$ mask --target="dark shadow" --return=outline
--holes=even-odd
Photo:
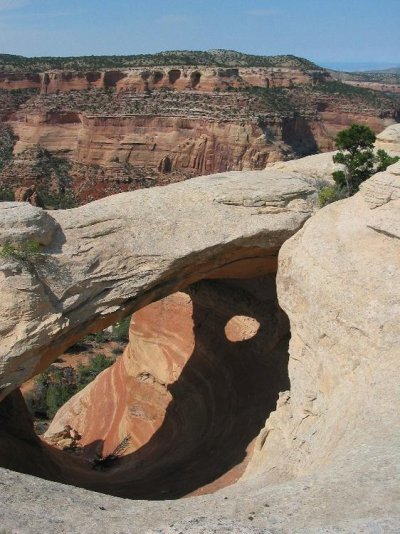
[[[287,144],[291,146],[297,157],[301,157],[314,154],[319,151],[318,143],[310,126],[309,121],[299,116],[294,116],[296,117],[284,119],[282,126],[282,140]]]
[[[168,72],[169,83],[173,85],[181,76],[181,71],[177,69],[173,69]]]
[[[162,500],[179,498],[194,493],[210,492],[235,482],[243,473],[251,451],[249,447],[264,426],[267,418],[276,407],[279,392],[289,390],[288,365],[289,322],[277,303],[274,275],[258,279],[201,281],[189,288],[193,308],[194,350],[176,382],[167,387],[173,398],[167,408],[163,423],[147,443],[135,452],[106,462],[95,462],[102,454],[103,442],[98,440],[82,448],[66,452],[41,443],[33,433],[32,423],[28,421],[26,408],[21,408],[22,397],[13,394],[1,403],[0,420],[0,466],[125,498]],[[226,325],[236,316],[246,316],[260,323],[244,340],[227,335]],[[25,414],[26,422],[21,426],[21,413]],[[237,328],[238,336],[243,331]]]
[[[100,492],[133,499],[172,499],[182,497],[211,484],[207,492],[236,481],[243,472],[249,445],[259,433],[270,413],[275,409],[279,392],[289,389],[288,366],[288,325],[286,317],[277,304],[274,279],[268,288],[265,279],[241,281],[210,281],[198,283],[190,288],[193,307],[195,342],[193,353],[177,381],[168,387],[173,397],[167,409],[163,424],[147,443],[134,453],[128,455],[109,465],[101,472],[80,472],[77,464],[66,474],[68,483],[78,485]],[[250,339],[234,342],[227,340],[225,325],[237,315],[255,318],[260,325],[257,333]],[[99,453],[97,443],[87,447],[84,453],[86,468],[94,449]],[[224,476],[223,482],[216,480]]]
[[[59,481],[63,479],[60,468],[57,461],[53,461],[50,447],[48,447],[35,435],[32,419],[20,390],[15,390],[0,403],[0,467],[23,473],[27,473],[42,478],[50,480]]]
[[[126,77],[125,73],[121,71],[116,70],[114,71],[106,71],[104,74],[104,80],[103,78],[104,88],[107,89],[112,88],[116,87],[116,86],[118,82]]]
[[[198,86],[201,80],[201,73],[197,71],[193,72],[192,72],[190,76],[190,87],[194,89]]]

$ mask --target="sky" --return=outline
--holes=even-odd
[[[222,48],[263,55],[292,54],[304,57],[326,66],[344,64],[371,64],[400,65],[400,0],[279,0],[40,0],[0,0],[0,53],[20,54],[27,56],[55,56],[150,53],[165,50],[204,50]]]

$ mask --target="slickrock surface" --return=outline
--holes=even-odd
[[[47,212],[23,204],[2,203],[0,207],[0,243],[4,244],[13,233],[45,244],[41,255],[21,261],[11,256],[1,259],[1,294],[0,309],[1,339],[0,396],[4,396],[32,376],[45,368],[68,347],[91,331],[105,328],[130,312],[202,279],[248,277],[276,272],[277,253],[282,243],[297,231],[314,210],[315,188],[293,174],[271,171],[231,173],[199,178],[179,184],[112,196],[73,210]]]
[[[314,533],[329,532],[397,532],[400,528],[400,446],[399,389],[400,291],[399,164],[369,180],[355,197],[328,206],[312,217],[296,235],[285,243],[280,252],[277,286],[280,304],[289,316],[291,327],[289,370],[290,389],[281,395],[276,412],[272,414],[256,444],[258,450],[249,463],[245,480],[214,494],[171,502],[132,502],[96,494],[2,470],[0,503],[3,529],[21,532],[147,532],[151,533],[290,532]],[[232,209],[247,209],[237,198]]]
[[[376,145],[378,149],[382,149],[386,150],[390,154],[396,156],[400,156],[400,124],[393,124],[387,128],[377,136],[377,140]]]

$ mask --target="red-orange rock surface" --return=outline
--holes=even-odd
[[[47,434],[48,439],[69,424],[82,436],[80,443],[84,448],[84,459],[72,469],[85,486],[120,495],[142,497],[172,497],[193,492],[207,492],[235,481],[242,473],[251,453],[252,443],[269,412],[274,408],[278,392],[287,387],[286,364],[286,319],[277,306],[273,287],[274,281],[272,277],[236,282],[204,282],[193,287],[188,294],[178,293],[150,305],[134,314],[131,324],[130,342],[124,354],[113,367],[105,371],[91,384],[67,403],[58,413]],[[100,453],[104,456],[111,454],[125,439],[123,457],[100,474],[89,468],[87,462]]]
[[[11,123],[15,132],[19,139],[15,149],[16,154],[39,145],[54,153],[66,156],[77,162],[94,165],[109,165],[118,161],[137,166],[146,166],[157,169],[165,158],[169,156],[171,163],[171,170],[191,170],[199,174],[206,174],[231,170],[262,169],[268,163],[281,159],[279,148],[262,137],[262,131],[254,124],[245,124],[178,117],[146,117],[142,116],[112,117],[89,117],[82,114],[62,114],[20,115],[18,120]],[[279,125],[275,126],[277,136],[281,135]]]

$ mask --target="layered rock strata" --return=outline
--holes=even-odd
[[[41,73],[0,73],[0,88],[9,90],[31,88],[39,88],[43,94],[54,93],[60,91],[85,90],[95,88],[115,88],[119,91],[132,90],[141,92],[165,88],[181,91],[194,89],[208,92],[229,87],[247,87],[251,86],[262,87],[290,87],[296,84],[312,84],[330,79],[329,73],[321,69],[309,70],[279,67],[261,68],[184,67],[179,66],[123,69],[103,69],[91,72],[63,71],[52,71]]]
[[[80,435],[79,447],[84,451],[72,470],[63,470],[64,481],[111,494],[132,498],[168,498],[214,491],[238,480],[251,456],[252,444],[268,415],[275,407],[279,392],[287,389],[287,322],[276,301],[274,276],[245,281],[226,281],[202,282],[190,287],[188,293],[177,293],[146,307],[133,315],[130,333],[130,342],[124,354],[111,369],[106,370],[91,384],[66,404],[58,413],[46,434],[46,440],[51,444],[67,425]],[[115,451],[119,451],[118,458],[100,473],[95,473],[89,464],[99,455],[105,459]]]

